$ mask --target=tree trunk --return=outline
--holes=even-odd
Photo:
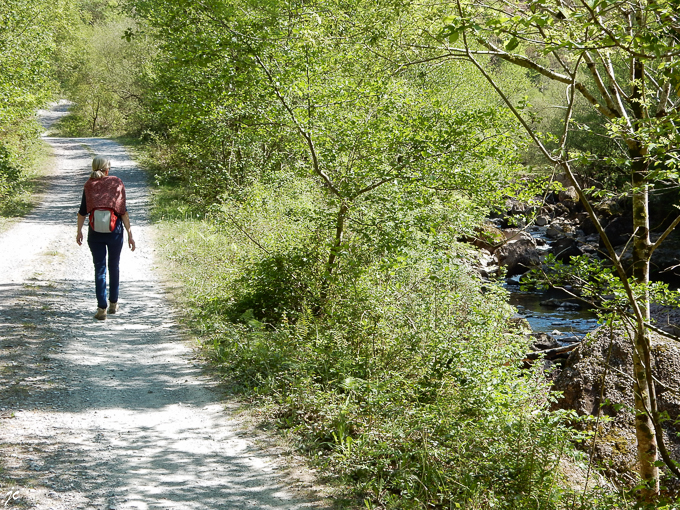
[[[635,298],[640,311],[635,332],[633,360],[635,381],[634,385],[636,416],[635,421],[638,453],[639,471],[642,480],[646,486],[642,491],[643,498],[650,502],[659,494],[659,472],[656,463],[658,459],[658,448],[652,415],[656,401],[651,369],[651,342],[647,325],[650,321],[649,272],[651,249],[649,233],[649,200],[647,146],[638,139],[632,138],[627,141],[632,167],[633,205],[633,260],[632,275],[635,281],[643,287],[643,295]],[[630,63],[631,74],[633,78],[630,103],[632,112],[631,126],[634,131],[642,128],[642,124],[647,115],[644,99],[645,75],[645,67],[642,60],[632,56]],[[634,14],[638,24],[644,24],[643,14],[639,11]]]
[[[645,324],[650,321],[650,304],[648,288],[649,280],[650,250],[648,188],[646,177],[647,170],[643,152],[637,145],[629,149],[633,162],[633,172],[632,183],[634,188],[633,203],[633,227],[634,231],[633,248],[633,262],[632,275],[636,282],[644,286],[644,293],[638,304],[643,316],[644,322],[638,321],[635,334],[633,356],[635,383],[634,387],[636,416],[635,423],[639,464],[639,474],[647,486],[643,491],[644,499],[651,500],[659,491],[659,471],[655,464],[658,459],[658,449],[651,415],[655,401],[654,386],[651,382],[651,343],[648,329]]]
[[[92,135],[96,137],[96,126],[98,118],[98,114],[100,107],[100,101],[98,97],[97,102],[97,104],[95,110],[93,114],[92,126],[91,127]]]
[[[321,286],[320,298],[320,302],[314,311],[316,315],[320,314],[326,301],[327,301],[330,283],[330,279],[335,268],[337,256],[342,244],[346,215],[349,209],[347,203],[343,201],[340,206],[336,221],[336,229],[335,238],[331,247],[326,265],[326,274]]]
[[[334,242],[329,254],[329,257],[327,263],[327,274],[330,275],[333,271],[336,258],[341,246],[344,232],[344,225],[346,214],[349,208],[347,204],[343,201],[338,212],[336,223],[336,232]]]

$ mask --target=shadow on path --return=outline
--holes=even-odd
[[[24,488],[25,504],[47,509],[161,509],[228,509],[232,508],[295,509],[321,505],[320,501],[296,496],[292,481],[282,477],[282,467],[271,455],[258,449],[243,436],[238,423],[226,414],[214,381],[204,375],[184,342],[153,269],[148,216],[148,193],[145,176],[126,155],[124,149],[110,140],[49,138],[58,159],[58,168],[48,180],[47,201],[0,239],[15,246],[0,263],[0,397],[0,483]],[[93,270],[88,248],[75,246],[75,216],[93,152],[112,158],[112,172],[125,182],[139,250],[132,254],[127,251],[121,264],[121,311],[104,321],[95,321]]]

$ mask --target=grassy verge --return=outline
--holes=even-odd
[[[37,204],[37,198],[44,189],[44,182],[42,178],[47,172],[52,162],[51,150],[47,144],[41,140],[37,139],[25,146],[18,165],[19,169],[11,181],[7,185],[4,192],[0,198],[0,232],[4,231],[30,212]]]

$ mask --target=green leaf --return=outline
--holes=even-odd
[[[514,37],[505,43],[505,47],[506,51],[513,51],[519,44],[519,40],[515,37]]]

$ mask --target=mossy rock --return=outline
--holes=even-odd
[[[572,352],[560,374],[555,378],[554,389],[564,394],[555,405],[556,408],[573,409],[580,415],[597,416],[598,410],[606,419],[600,422],[594,449],[595,458],[609,475],[620,480],[630,480],[630,471],[636,471],[637,455],[637,443],[635,435],[632,362],[633,344],[624,331],[614,330],[611,336],[608,328],[601,328],[588,336],[577,349]],[[663,425],[666,444],[674,459],[680,459],[680,395],[664,389],[677,387],[677,375],[680,371],[680,344],[652,332],[652,365],[654,376],[659,382],[657,392],[659,412],[668,414],[669,419]],[[593,442],[589,440],[582,447],[589,452]]]

